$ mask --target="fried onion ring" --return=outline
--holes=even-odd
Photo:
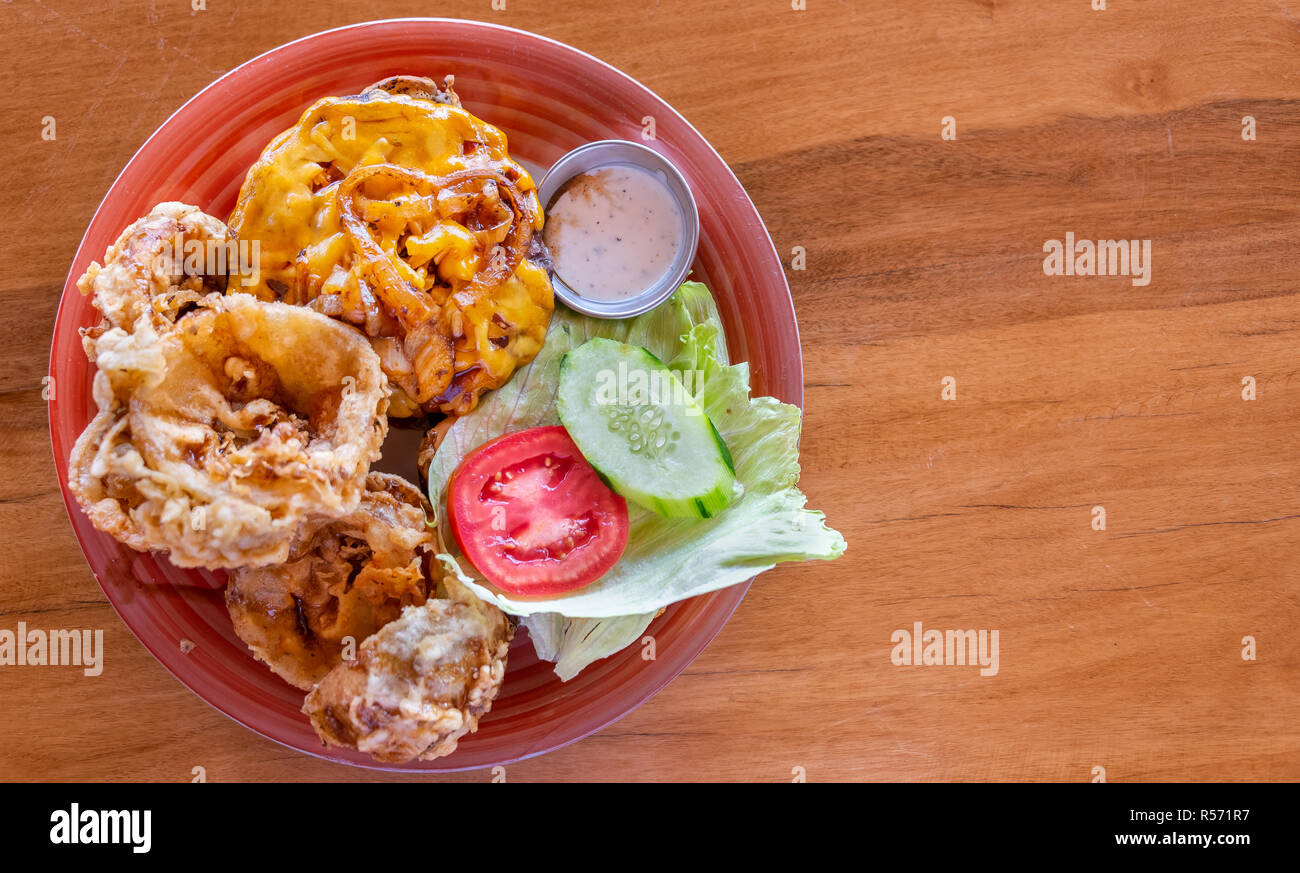
[[[445,579],[448,598],[428,600],[424,605],[407,607],[396,621],[390,622],[363,643],[356,661],[338,664],[308,695],[302,707],[325,744],[356,748],[383,762],[403,762],[418,758],[427,760],[453,753],[461,736],[477,730],[479,719],[489,711],[503,681],[513,626],[499,609],[478,599],[453,579]]]
[[[102,324],[83,333],[89,355],[95,339],[113,327],[129,332],[147,328],[158,332],[169,328],[185,310],[209,293],[225,289],[229,267],[230,244],[234,236],[224,223],[193,206],[177,202],[167,202],[156,205],[148,215],[129,226],[106,252],[103,266],[94,261],[78,282],[80,292],[92,295],[94,305],[103,316]]]
[[[177,567],[263,566],[284,561],[302,524],[345,515],[357,508],[370,464],[378,458],[386,431],[387,387],[377,357],[366,340],[346,326],[302,307],[264,303],[248,295],[211,296],[163,333],[112,328],[90,342],[91,358],[99,363],[93,391],[99,412],[72,448],[68,485],[94,525],[134,549],[166,551]]]
[[[243,568],[229,574],[225,599],[237,634],[280,678],[307,691],[342,661],[349,637],[354,648],[384,625],[397,618],[404,607],[423,604],[430,593],[425,562],[437,543],[426,522],[425,500],[414,486],[395,475],[371,472],[357,510],[300,536],[286,564],[265,568]]]

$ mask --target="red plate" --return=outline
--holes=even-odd
[[[375,767],[368,755],[323,748],[300,709],[304,694],[277,679],[234,635],[221,595],[224,574],[178,569],[160,556],[135,552],[93,528],[65,487],[69,450],[93,415],[92,372],[79,343],[78,329],[99,320],[74,283],[125,227],[160,201],[182,200],[224,218],[232,207],[245,172],[272,136],[292,125],[311,102],[326,95],[350,94],[386,76],[405,72],[437,78],[452,72],[467,109],[508,133],[511,155],[543,167],[584,142],[608,138],[641,139],[643,117],[654,116],[657,140],[651,143],[680,167],[698,200],[702,230],[694,277],[706,282],[718,299],[733,359],[750,361],[754,391],[802,405],[802,363],[793,306],[780,260],[752,203],[725,163],[697,131],[666,103],[619,70],[559,42],[505,27],[459,20],[403,19],[358,24],[306,37],[265,53],[222,76],[185,104],[148,139],[111,187],[78,248],[60,303],[51,352],[50,424],[56,465],[73,526],[95,577],[124,622],[165,667],[206,702],[257,733],[300,751],[345,763]],[[521,632],[512,649],[505,683],[492,711],[451,757],[384,769],[443,771],[490,767],[550,751],[597,731],[635,709],[683,671],[719,631],[746,593],[746,584],[673,605],[651,625],[658,659],[644,662],[638,645],[593,665],[569,683],[560,683]],[[183,654],[182,639],[196,644]]]

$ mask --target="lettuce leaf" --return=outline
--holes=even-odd
[[[846,549],[842,535],[827,527],[822,513],[805,509],[806,497],[797,489],[801,410],[770,397],[749,398],[749,365],[729,363],[720,318],[706,286],[694,282],[684,284],[669,301],[645,315],[622,321],[588,318],[558,306],[539,357],[450,428],[429,467],[430,500],[439,512],[445,543],[453,543],[441,512],[447,480],[464,457],[484,443],[510,431],[559,423],[554,404],[562,355],[597,335],[645,347],[676,371],[696,370],[695,395],[728,445],[744,493],[717,517],[705,520],[667,519],[629,503],[630,529],[628,546],[618,563],[605,576],[581,590],[561,595],[527,598],[494,590],[458,553],[438,555],[447,569],[486,600],[517,616],[542,616],[527,622],[541,658],[556,658],[573,676],[589,662],[614,653],[634,641],[660,609],[674,602],[741,583],[781,562],[836,558]],[[606,625],[592,624],[596,619],[615,619]]]
[[[567,618],[557,613],[532,613],[521,620],[528,629],[539,659],[555,662],[554,671],[562,681],[569,681],[592,662],[616,653],[638,641],[657,613],[606,618]]]

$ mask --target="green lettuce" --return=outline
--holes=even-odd
[[[693,369],[695,395],[728,445],[743,493],[721,514],[708,520],[668,519],[629,503],[629,545],[616,565],[595,583],[567,594],[530,598],[507,594],[494,589],[457,553],[438,555],[445,567],[480,596],[512,614],[524,616],[540,657],[555,661],[564,678],[634,642],[660,609],[672,603],[743,582],[781,562],[836,558],[846,549],[843,536],[826,526],[823,513],[805,509],[806,497],[797,489],[801,410],[770,397],[749,398],[749,365],[729,363],[720,318],[707,287],[694,282],[684,284],[668,302],[641,316],[621,321],[590,318],[558,306],[539,356],[449,429],[428,470],[431,502],[441,510],[447,481],[463,458],[480,445],[510,431],[559,423],[554,404],[562,355],[597,335],[644,347],[679,373]],[[445,543],[454,543],[441,517]]]
[[[521,622],[528,628],[538,659],[555,662],[554,671],[562,681],[568,681],[591,663],[620,651],[638,641],[657,613],[652,613],[606,618],[568,618],[555,612],[539,612],[524,617]]]

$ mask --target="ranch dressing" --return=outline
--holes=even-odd
[[[630,165],[603,166],[574,177],[562,189],[548,209],[543,235],[553,259],[555,275],[582,297],[611,301],[632,297],[654,285],[669,272],[682,245],[685,230],[682,212],[661,174]]]

